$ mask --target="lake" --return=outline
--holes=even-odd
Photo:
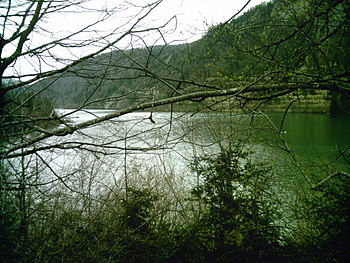
[[[205,154],[214,154],[231,142],[243,141],[246,147],[254,151],[252,158],[270,163],[278,176],[286,179],[286,185],[291,180],[305,185],[304,173],[312,179],[314,183],[338,171],[350,172],[349,165],[340,152],[348,150],[344,157],[349,158],[350,136],[350,116],[339,116],[319,114],[301,114],[291,113],[286,116],[283,127],[280,127],[283,114],[260,114],[250,115],[223,113],[200,113],[136,112],[87,128],[65,137],[52,137],[41,143],[41,145],[57,145],[57,147],[26,158],[33,174],[40,174],[40,178],[33,176],[33,182],[50,187],[55,184],[61,188],[68,188],[74,192],[99,191],[107,187],[125,187],[125,183],[146,186],[154,184],[164,188],[176,186],[180,192],[192,185],[195,179],[188,166],[193,157]],[[77,111],[57,108],[56,112],[62,115],[67,115],[72,125],[110,113],[112,111],[98,110]],[[294,160],[286,151],[286,145],[292,149],[295,156]],[[303,172],[299,170],[298,166],[302,166]]]

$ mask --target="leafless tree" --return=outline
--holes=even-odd
[[[175,71],[181,71],[175,64],[172,69],[155,50],[154,43],[167,45],[165,32],[174,25],[175,18],[171,18],[162,24],[155,26],[146,26],[148,17],[163,1],[156,1],[142,5],[128,2],[115,6],[109,6],[96,8],[91,1],[4,1],[2,5],[2,14],[3,31],[1,35],[1,99],[4,121],[8,115],[13,115],[17,118],[1,123],[6,128],[21,124],[25,125],[37,134],[20,143],[7,143],[0,152],[4,159],[19,156],[18,149],[26,149],[20,154],[30,154],[36,151],[58,147],[72,148],[72,145],[61,145],[53,144],[34,148],[29,147],[54,136],[65,136],[105,121],[117,118],[129,113],[184,101],[197,102],[205,100],[209,102],[205,107],[218,104],[227,105],[227,99],[234,100],[242,105],[250,101],[262,102],[290,94],[297,96],[300,92],[310,90],[326,90],[347,93],[347,68],[344,64],[335,69],[332,65],[336,62],[331,58],[343,51],[326,53],[320,47],[339,31],[346,32],[346,18],[336,12],[342,12],[343,1],[325,5],[319,10],[315,10],[315,3],[304,4],[308,16],[299,21],[302,11],[299,2],[293,5],[278,5],[280,9],[288,14],[285,19],[275,15],[275,20],[266,25],[250,25],[234,29],[229,36],[240,35],[251,41],[248,30],[259,30],[262,26],[276,29],[276,39],[264,39],[268,34],[261,34],[260,39],[253,39],[257,44],[246,50],[236,40],[230,41],[231,50],[223,53],[224,58],[231,57],[234,62],[241,53],[252,62],[252,67],[275,65],[276,70],[262,71],[258,74],[246,72],[244,79],[234,73],[225,73],[228,80],[224,84],[215,80],[200,81],[158,74],[157,69],[150,67],[151,62],[161,63]],[[19,110],[25,108],[30,100],[46,90],[58,79],[64,77],[69,81],[67,74],[85,78],[87,82],[86,100],[77,108],[82,108],[102,102],[130,100],[140,92],[146,92],[144,99],[130,106],[126,105],[119,110],[108,115],[74,125],[66,125],[54,130],[42,129],[34,122],[45,118],[41,116],[33,118],[24,117]],[[71,32],[51,32],[50,18],[64,15],[71,12],[94,15],[92,20]],[[111,82],[129,78],[142,78],[142,85],[150,87],[121,93],[108,97],[94,97],[107,81]],[[5,95],[13,91],[18,96],[29,85],[43,79],[47,79],[44,85],[32,92],[29,97],[16,101],[17,105],[5,111],[8,100]],[[225,31],[231,19],[207,34],[218,44],[227,41],[221,33]],[[330,23],[331,17],[339,15],[338,19],[327,27],[326,33],[318,34],[308,29],[316,23]],[[327,68],[309,72],[304,67],[312,58],[316,69],[324,59],[332,61]],[[148,54],[144,59],[135,58],[137,42],[147,46]],[[291,44],[290,51],[300,54],[289,63],[281,47]],[[154,81],[162,84],[164,89],[170,90],[164,95],[155,97]],[[115,57],[106,55],[98,61],[94,59],[97,55],[111,50],[123,55]],[[109,26],[115,16],[126,17],[120,24]],[[21,63],[32,69],[19,71],[18,67]],[[152,43],[147,39],[152,32],[157,34],[150,39],[157,39]],[[292,46],[301,42],[300,51]],[[342,44],[346,39],[339,37],[338,44]],[[36,42],[35,38],[40,38],[42,42]],[[244,10],[240,10],[233,18]]]
[[[89,214],[93,206],[103,210],[103,205],[99,206],[100,192],[110,190],[106,196],[112,195],[115,185],[122,184],[117,171],[124,171],[124,187],[127,191],[128,184],[139,179],[135,174],[142,173],[142,164],[151,164],[165,152],[174,160],[179,140],[190,142],[193,151],[203,145],[193,137],[199,126],[183,125],[189,113],[175,113],[174,108],[179,103],[193,106],[195,113],[204,110],[229,110],[255,114],[264,107],[269,108],[264,103],[279,98],[286,99],[281,109],[285,112],[281,125],[271,124],[273,131],[283,139],[281,134],[285,115],[304,93],[323,92],[327,95],[349,99],[349,70],[348,51],[342,48],[349,42],[349,8],[346,0],[328,1],[278,1],[268,21],[252,21],[247,24],[235,24],[235,19],[244,12],[249,1],[245,2],[240,10],[227,21],[210,29],[204,37],[207,41],[203,47],[201,41],[191,44],[183,44],[181,51],[187,59],[178,64],[172,64],[173,58],[168,50],[173,42],[167,40],[168,35],[176,30],[178,20],[175,15],[164,20],[153,21],[152,16],[162,4],[164,0],[141,1],[107,1],[103,4],[93,0],[7,0],[0,3],[0,22],[2,26],[0,34],[0,143],[1,168],[4,175],[1,181],[1,190],[12,191],[17,195],[23,237],[27,234],[30,209],[41,210],[39,203],[79,206]],[[54,89],[59,81],[60,88],[73,87],[79,81],[84,82],[84,93],[72,110],[58,116],[45,95],[58,96]],[[185,218],[185,213],[176,210],[184,204],[177,198],[182,189],[176,191],[170,176],[166,176],[162,182],[174,195],[176,202],[170,205]],[[328,175],[325,179],[315,183],[304,172],[286,143],[284,149],[290,153],[294,162],[311,186],[316,187],[335,174]],[[90,112],[85,109],[97,106],[110,106],[116,109],[105,115]],[[64,17],[72,17],[72,12],[77,16],[68,29],[54,23]],[[216,134],[215,128],[208,127],[213,140],[204,143],[207,147],[220,142],[222,134]],[[155,111],[163,106],[171,112],[168,120]],[[87,119],[74,120],[77,111],[85,111]],[[236,72],[235,64],[246,62],[243,72]],[[122,83],[134,81],[133,89],[123,89]],[[134,171],[126,166],[128,162],[140,167],[140,171]],[[130,119],[127,114],[140,112],[146,111]],[[54,211],[45,212],[47,222]],[[235,131],[230,130],[226,137],[230,139]],[[165,162],[162,158],[163,171],[166,175]],[[189,67],[195,67],[190,74],[186,71]],[[154,185],[159,187],[161,181],[155,180]],[[199,59],[201,63],[193,63],[192,59]],[[62,187],[70,193],[66,197]],[[242,38],[249,44],[242,45]],[[229,120],[239,121],[235,116]],[[65,96],[76,96],[72,92]],[[146,167],[147,174],[152,169]],[[337,174],[347,175],[344,171]]]

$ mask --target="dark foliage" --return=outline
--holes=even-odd
[[[271,172],[269,166],[250,160],[250,153],[238,145],[222,150],[216,155],[198,157],[191,165],[199,183],[191,190],[191,198],[185,202],[191,204],[192,210],[182,212],[194,215],[188,221],[160,220],[159,214],[167,214],[171,209],[163,205],[159,211],[160,195],[147,188],[131,188],[125,193],[108,193],[99,203],[88,209],[59,202],[54,205],[49,203],[37,204],[32,208],[36,211],[28,218],[28,231],[24,236],[20,228],[20,212],[16,206],[16,200],[10,196],[11,191],[1,192],[1,254],[6,262],[293,262],[346,262],[349,256],[349,198],[350,194],[349,179],[345,176],[335,177],[309,193],[298,197],[293,221],[282,226],[278,224],[281,215],[278,212],[284,204],[275,199]],[[280,235],[286,229],[291,230],[289,235]]]
[[[307,197],[305,196],[300,198],[299,210],[297,216],[301,222],[306,222],[308,229],[308,235],[302,238],[290,242],[289,247],[293,251],[291,255],[295,255],[295,261],[300,262],[347,262],[350,256],[350,239],[349,235],[350,217],[350,178],[340,175],[331,179],[314,191],[313,195]]]
[[[273,224],[275,213],[271,199],[267,199],[270,194],[269,179],[269,168],[261,164],[253,164],[248,157],[248,153],[237,146],[228,149],[224,149],[216,156],[205,156],[194,161],[192,168],[198,175],[201,183],[191,191],[194,200],[205,206],[192,234],[195,238],[196,242],[201,248],[205,262],[272,262],[278,259],[276,255],[278,247],[278,227]]]

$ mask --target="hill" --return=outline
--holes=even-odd
[[[190,44],[157,46],[124,50],[117,49],[112,52],[99,55],[54,78],[49,78],[35,84],[35,89],[44,89],[44,95],[52,99],[56,107],[65,108],[92,108],[121,109],[135,104],[169,97],[196,91],[223,89],[237,86],[246,87],[266,88],[259,96],[242,95],[241,99],[232,104],[223,104],[216,99],[210,99],[200,105],[197,101],[190,101],[178,104],[176,110],[192,110],[196,108],[205,109],[210,105],[212,109],[238,108],[252,101],[250,107],[274,111],[284,110],[292,100],[302,101],[294,106],[294,111],[321,112],[350,112],[350,105],[348,96],[349,84],[349,49],[350,43],[349,20],[349,6],[340,1],[296,1],[292,4],[283,0],[276,0],[258,5],[233,20],[211,27],[203,38]],[[270,87],[284,84],[298,87],[282,99],[277,90],[270,91]],[[334,90],[341,89],[348,91],[339,94],[329,90],[318,90],[302,89],[306,86],[323,84],[335,85]],[[259,102],[269,101],[266,105]],[[165,111],[170,108],[158,108]]]

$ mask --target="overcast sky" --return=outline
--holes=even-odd
[[[227,20],[240,10],[249,0],[164,0],[157,12],[158,15],[166,16],[167,15],[176,14],[178,17],[179,24],[183,33],[203,34],[207,30],[208,26],[214,25]],[[261,0],[251,0],[245,11],[254,6],[265,1]]]
[[[199,38],[207,31],[208,27],[225,21],[230,18],[249,2],[249,4],[242,13],[252,7],[265,1],[261,0],[174,0],[163,0],[161,4],[146,18],[144,26],[147,27],[153,26],[157,27],[175,15],[177,19],[176,32],[170,30],[171,34],[166,35],[167,39],[174,40],[181,40],[190,42]],[[94,18],[92,13],[88,14],[77,12],[63,17],[54,17],[52,20],[56,26],[56,32],[67,30],[74,30],[74,27],[81,28],[91,23]],[[124,2],[121,0],[91,0],[90,5],[91,9],[102,9],[105,7],[111,7]],[[138,12],[138,8],[131,8],[119,13],[113,18],[115,22],[109,23],[110,30],[113,30],[113,26],[120,24],[123,17],[127,17],[128,14],[132,15]],[[155,0],[128,0],[133,4],[143,6],[150,3],[155,2]],[[174,21],[167,27],[173,30],[175,26]],[[128,5],[119,4],[121,8]],[[107,29],[104,23],[103,30]]]
[[[211,26],[227,20],[240,10],[249,0],[164,0],[147,18],[143,23],[144,28],[157,27],[172,17],[177,16],[175,28],[175,18],[163,33],[167,43],[177,44],[178,43],[191,42],[200,38],[206,31]],[[99,14],[95,12],[82,12],[74,9],[68,12],[52,14],[44,21],[45,31],[39,31],[27,42],[32,48],[36,46],[69,34],[82,28],[98,19]],[[133,7],[123,12],[117,12],[115,16],[105,24],[98,26],[87,35],[78,35],[77,39],[88,39],[92,38],[98,34],[104,35],[104,32],[112,31],[121,24],[125,24],[118,29],[123,33],[124,27],[128,28],[127,22],[127,17],[123,23],[123,19],[133,12],[137,12]],[[140,40],[145,40],[148,45],[154,44],[159,45],[164,44],[163,39],[159,34],[143,36],[142,34],[138,44],[135,39],[129,39],[124,42],[118,43],[119,47],[138,47],[145,43]],[[92,51],[90,47],[84,50],[83,48],[77,48],[72,51],[56,45],[55,50],[51,50],[50,57],[53,53],[59,57],[73,59],[86,55]],[[39,63],[32,56],[18,59],[14,67],[15,71],[22,72],[31,72],[35,67],[37,71]],[[113,6],[120,3],[123,10],[125,4],[124,0],[91,0],[88,4],[92,9],[102,9]],[[130,3],[141,5],[148,4],[156,0],[129,0]],[[261,0],[251,0],[245,11],[254,6],[265,1]],[[4,50],[4,54],[8,55],[12,53],[16,47],[15,42],[11,49]],[[41,62],[40,66],[46,68],[51,63],[48,57],[46,65]],[[61,67],[54,60],[51,65]],[[106,43],[111,40],[106,39]]]

